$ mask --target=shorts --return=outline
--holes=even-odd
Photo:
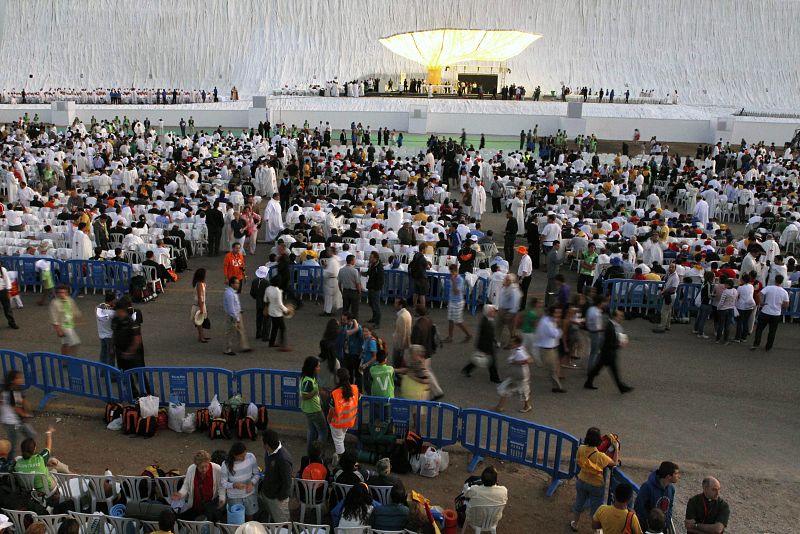
[[[73,347],[81,344],[81,341],[77,334],[73,328],[63,328],[62,326],[63,337],[60,338],[61,344],[64,346]]]
[[[447,316],[448,320],[458,324],[463,323],[463,318],[464,302],[463,300],[459,302],[450,302],[448,305],[448,311]]]
[[[242,504],[245,509],[245,516],[252,516],[256,515],[259,509],[258,502],[257,494],[255,492],[243,498],[227,498],[227,505]]]
[[[427,295],[429,288],[428,278],[424,278],[422,279],[413,279],[413,294],[418,295]]]

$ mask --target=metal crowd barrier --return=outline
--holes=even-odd
[[[102,291],[115,291],[120,294],[124,294],[129,291],[132,275],[132,266],[124,262],[81,260],[68,260],[64,261],[42,256],[2,256],[0,261],[7,270],[18,272],[18,282],[20,289],[42,286],[41,273],[34,267],[37,261],[44,260],[49,263],[54,283],[63,283],[69,286],[72,294],[75,295],[83,290]]]
[[[603,286],[605,294],[609,295],[609,309],[614,310],[620,308],[626,310],[632,310],[651,311],[656,312],[660,311],[662,300],[660,292],[664,282],[654,281],[644,281],[624,279],[612,279],[604,282]]]
[[[123,382],[125,386],[125,400],[134,401],[131,394],[135,379],[141,392],[142,384],[148,384],[149,394],[159,397],[161,403],[174,402],[182,402],[188,407],[207,407],[216,394],[220,402],[224,402],[234,394],[234,373],[229,370],[217,368],[169,367],[145,367],[126,370],[123,374]]]
[[[19,274],[17,279],[20,290],[30,287],[42,287],[41,273],[37,270],[35,265],[38,260],[46,260],[50,265],[50,270],[53,276],[54,283],[58,283],[64,272],[63,267],[63,262],[49,257],[37,256],[2,256],[0,261],[5,268],[9,271],[15,271]]]
[[[573,478],[577,474],[576,455],[580,443],[577,438],[563,431],[505,415],[477,409],[462,409],[461,414],[461,445],[473,455],[467,471],[473,471],[485,456],[520,464],[548,473],[552,479],[546,494],[551,497],[564,480]]]
[[[299,399],[299,389],[300,373],[296,371],[289,371],[253,368],[241,370],[234,373],[234,381],[236,392],[241,393],[243,399],[247,402],[253,402],[259,405],[263,405],[271,409],[294,411],[300,411]]]
[[[629,504],[629,509],[633,509],[634,503],[637,495],[640,489],[640,486],[634,482],[618,467],[612,467],[610,470],[610,479],[606,501],[609,505],[614,503],[614,493],[617,486],[621,483],[628,483],[634,489],[634,495]]]
[[[22,389],[27,389],[32,385],[28,380],[31,375],[28,364],[28,357],[24,354],[19,352],[8,350],[0,350],[0,371],[2,371],[2,380],[4,381],[9,371],[14,370],[19,370],[25,375],[25,383]]]
[[[793,318],[800,317],[800,288],[788,288],[787,291],[789,294],[790,299],[790,303],[788,309],[784,312],[784,316]]]
[[[62,393],[108,402],[124,400],[124,396],[120,389],[119,385],[122,381],[122,372],[116,368],[105,364],[74,357],[42,352],[36,352],[27,354],[29,375],[25,378],[27,383],[42,390],[44,394],[38,409],[43,409],[47,402],[57,394]]]
[[[292,265],[290,269],[290,274],[295,293],[299,296],[305,295],[317,297],[323,296],[323,269],[319,266],[314,266]]]
[[[398,298],[402,298],[410,300],[412,296],[412,288],[411,277],[407,271],[396,269],[384,270],[384,286],[381,297],[387,303]]]
[[[365,432],[365,429],[376,421],[390,419],[393,424],[395,437],[403,439],[409,430],[413,430],[426,441],[434,444],[437,448],[458,443],[460,436],[460,408],[449,404],[431,401],[423,401],[400,398],[387,399],[382,397],[362,396],[359,400],[359,408],[356,429],[359,435]]]

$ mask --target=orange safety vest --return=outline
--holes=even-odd
[[[331,394],[334,401],[334,415],[330,423],[332,427],[337,428],[346,429],[354,427],[358,408],[358,403],[359,395],[357,385],[351,385],[353,394],[349,400],[344,399],[341,388],[334,389]]]

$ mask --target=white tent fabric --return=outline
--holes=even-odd
[[[594,89],[613,87],[619,96],[627,86],[635,96],[642,89],[653,89],[659,98],[678,90],[680,103],[755,107],[759,109],[796,109],[800,104],[800,73],[795,58],[800,57],[800,44],[794,19],[800,0],[671,0],[667,2],[628,0],[396,0],[387,3],[371,0],[26,0],[22,2],[0,2],[0,89],[114,86],[204,88],[218,87],[224,95],[236,84],[242,95],[267,92],[280,87],[372,76],[397,79],[400,72],[422,77],[424,68],[389,51],[377,40],[398,32],[439,28],[515,29],[544,35],[508,64],[511,74],[505,79],[532,88],[538,84],[548,92],[562,85],[587,85]]]

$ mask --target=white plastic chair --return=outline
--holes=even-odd
[[[175,534],[214,534],[215,530],[214,524],[208,521],[192,521],[178,520],[177,525],[178,529]]]
[[[15,473],[19,488],[24,492],[29,494],[43,505],[47,506],[47,501],[54,493],[58,491],[58,486],[52,478],[49,472],[47,474],[27,473]],[[38,482],[39,489],[35,488]]]
[[[293,534],[330,534],[332,528],[327,525],[309,524],[297,522],[292,523],[293,530]]]
[[[335,482],[333,484],[333,490],[336,496],[336,501],[339,502],[343,501],[347,494],[352,489],[353,485],[342,484]]]
[[[52,475],[56,481],[59,490],[61,502],[71,500],[73,504],[73,509],[80,510],[80,499],[82,495],[87,492],[85,485],[79,475],[56,473],[52,473]],[[77,484],[71,484],[72,481],[77,481]],[[77,492],[75,491],[77,485]]]
[[[120,491],[125,497],[127,502],[140,502],[149,498],[152,492],[154,478],[147,476],[114,476],[115,480],[120,484]]]
[[[36,520],[44,523],[46,527],[48,534],[56,534],[63,519],[69,517],[68,515],[64,514],[57,515],[41,515],[37,516]]]
[[[146,281],[146,283],[152,290],[155,295],[159,289],[162,293],[164,289],[161,279],[158,276],[156,267],[147,265],[141,265]]]
[[[89,514],[73,512],[71,511],[69,515],[78,521],[81,534],[93,534],[97,532],[103,533],[105,530],[105,524],[109,517],[99,513],[93,514]]]
[[[371,528],[368,526],[361,527],[335,527],[335,534],[371,534]]]
[[[390,504],[390,494],[393,486],[369,486],[370,491],[374,498],[383,505]]]
[[[87,490],[91,497],[90,512],[96,512],[98,503],[105,503],[108,511],[110,510],[119,494],[113,477],[102,475],[80,475],[82,483]],[[109,483],[107,488],[106,482]]]
[[[305,520],[306,509],[310,508],[316,512],[316,519],[317,523],[322,523],[323,510],[328,490],[328,485],[327,481],[300,479],[294,478],[295,493],[300,503],[300,519]]]
[[[138,534],[139,530],[139,524],[137,520],[133,518],[106,516],[107,523],[110,524],[113,534]]]
[[[14,531],[18,533],[24,533],[26,529],[25,526],[25,518],[30,516],[33,521],[36,521],[38,517],[36,513],[29,511],[24,511],[12,510],[3,508],[2,511],[10,520],[14,526]]]
[[[492,534],[496,534],[497,525],[502,517],[502,515],[505,505],[495,505],[491,506],[475,506],[467,508],[464,526],[462,530],[462,534],[466,534],[469,527],[474,534],[480,534],[484,532],[488,532]]]
[[[281,523],[260,523],[265,529],[267,534],[291,534],[292,528],[292,522],[283,522]]]

